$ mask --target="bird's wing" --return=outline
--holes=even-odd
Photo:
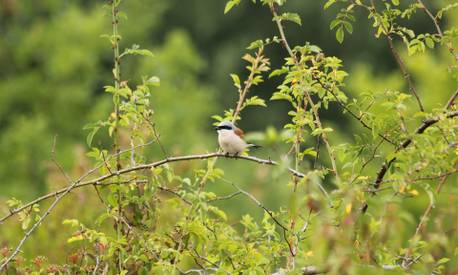
[[[244,135],[243,129],[242,131],[241,129],[236,127],[234,130],[234,133],[238,136],[242,138]]]

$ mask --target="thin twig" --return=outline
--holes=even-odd
[[[449,99],[445,107],[445,109],[450,109],[454,104],[455,106],[455,101],[458,96],[458,88],[452,95]]]
[[[284,239],[288,246],[290,251],[290,253],[294,258],[295,254],[295,250],[290,242],[287,237],[286,233],[291,231],[277,219],[272,211],[266,207],[257,199],[250,193],[244,190],[239,187],[234,183],[231,181],[227,180],[223,178],[222,180],[227,183],[230,184],[240,192],[252,200],[255,204],[266,212],[271,218],[283,231],[283,233]]]
[[[177,192],[173,190],[166,187],[161,186],[157,186],[158,189],[165,192],[169,193],[179,198],[184,202],[189,205],[192,205],[192,203]]]
[[[318,78],[314,78],[318,83],[323,88],[333,96],[338,104],[342,108],[347,112],[355,119],[361,123],[361,125],[371,131],[373,131],[373,128],[371,127],[364,121],[362,116],[357,115],[341,101],[333,91]],[[384,140],[395,146],[396,146],[396,143],[384,135],[380,133],[376,134]]]
[[[243,194],[252,200],[256,205],[264,210],[272,219],[277,225],[285,231],[289,231],[290,230],[277,219],[272,211],[266,207],[257,199],[250,193],[242,189],[237,185],[231,181],[227,180],[223,178],[222,180],[227,183],[230,184],[241,193]]]
[[[421,218],[419,223],[417,227],[416,228],[415,233],[413,237],[413,239],[420,234],[427,221],[429,215],[434,207],[434,205],[433,201],[430,200],[429,204]],[[446,181],[447,177],[448,176],[443,176],[440,182],[436,188],[436,194],[439,194],[442,188]]]
[[[164,157],[168,157],[167,150],[166,152],[165,148],[160,140],[160,136],[157,131],[155,123],[152,122],[146,115],[142,113],[142,115],[145,120],[150,127],[153,134],[162,152]]]
[[[437,31],[437,34],[442,38],[440,39],[444,39],[443,33],[440,26],[438,21],[436,18],[426,6],[423,2],[422,0],[417,0],[421,7],[430,18],[432,21]],[[455,50],[451,41],[445,43],[448,50],[455,60],[457,63],[458,61],[458,56],[455,52]]]
[[[421,181],[427,181],[441,179],[441,178],[449,176],[453,174],[458,173],[458,169],[454,170],[453,170],[439,174],[440,175],[435,175],[419,177],[407,180],[408,183],[415,183]],[[402,180],[396,180],[392,179],[394,180],[384,180],[383,183],[396,183],[405,182]],[[389,189],[392,187],[386,187]]]
[[[216,202],[214,201],[228,200],[233,198],[243,193],[239,191],[238,191],[236,192],[235,192],[226,196],[223,196],[208,200],[209,203]]]
[[[396,50],[394,46],[392,37],[388,34],[386,35],[387,39],[390,50],[398,65],[402,73],[408,84],[410,92],[413,94],[416,99],[419,106],[419,109],[423,112],[425,111],[424,107],[418,94],[416,88],[406,67],[403,60],[402,59]]]

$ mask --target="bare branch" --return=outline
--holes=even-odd
[[[243,193],[239,191],[238,191],[236,192],[235,192],[226,196],[223,196],[208,200],[208,202],[212,203],[213,202],[217,201],[228,200],[233,198]]]

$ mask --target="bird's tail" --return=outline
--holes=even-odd
[[[248,144],[247,146],[248,148],[252,148],[256,149],[257,148],[261,148],[262,146],[254,144]]]

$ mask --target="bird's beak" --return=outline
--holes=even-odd
[[[219,130],[221,128],[219,126],[215,126],[214,129],[215,130]]]

